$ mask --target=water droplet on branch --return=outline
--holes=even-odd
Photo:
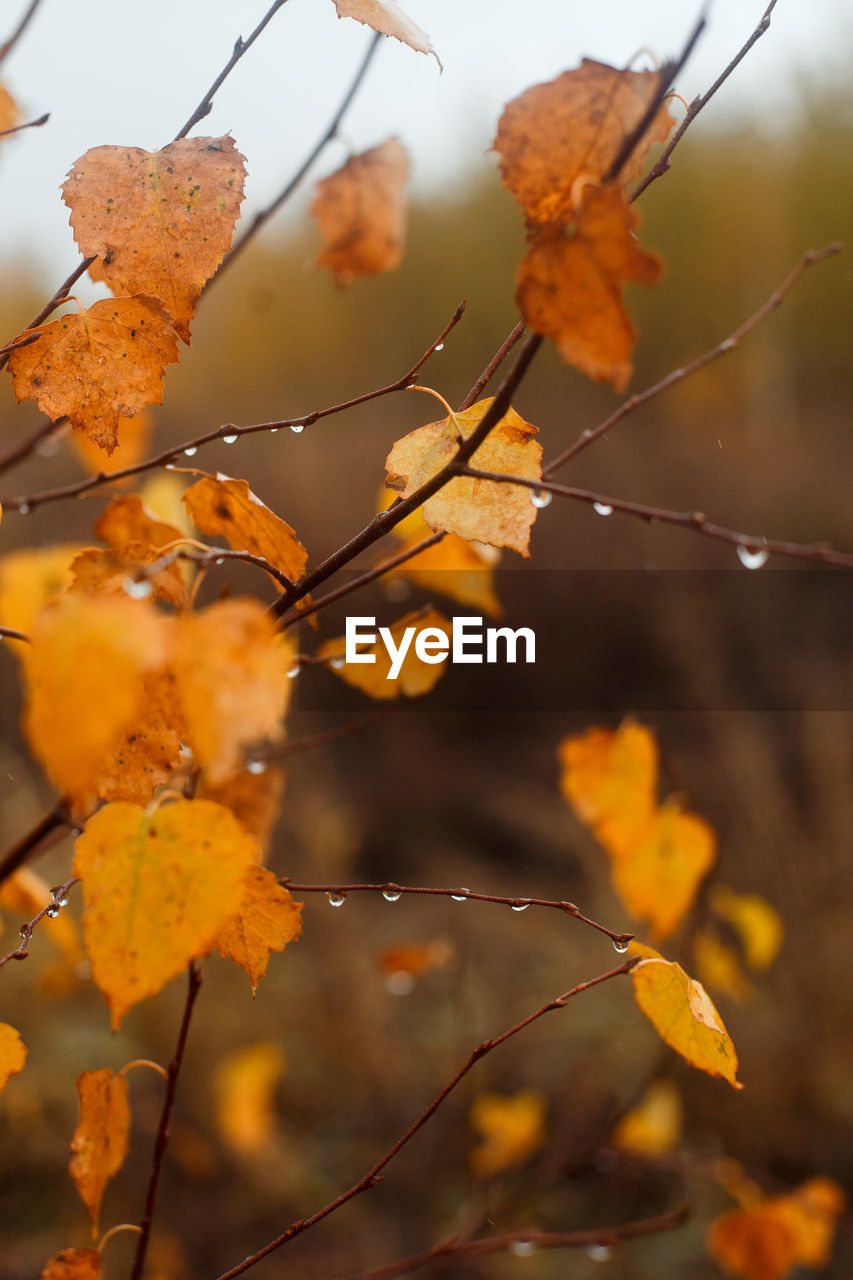
[[[743,566],[748,569],[753,570],[759,569],[767,563],[770,553],[766,548],[759,548],[752,550],[744,544],[738,544],[736,549],[738,557]]]
[[[290,427],[291,432],[294,434],[301,434],[304,430],[304,424],[292,424]]]
[[[458,892],[450,895],[453,901],[465,901],[470,893],[470,889],[466,888],[461,888]]]
[[[238,434],[230,434],[222,437],[223,443],[228,444],[232,444],[238,440]]]
[[[337,908],[345,904],[346,898],[344,894],[335,892],[328,892],[326,895],[330,905]]]
[[[593,510],[601,516],[606,517],[611,515],[613,511],[613,507],[608,504],[600,502],[593,502]]]
[[[389,902],[395,902],[399,900],[401,896],[401,891],[389,885],[383,891],[382,895],[385,900]]]
[[[531,491],[530,498],[532,505],[538,509],[543,509],[550,505],[553,496],[551,492],[546,490],[536,489]]]

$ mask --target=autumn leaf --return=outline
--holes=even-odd
[[[632,232],[638,221],[620,186],[584,186],[573,228],[567,236],[560,227],[549,227],[538,233],[518,269],[516,301],[530,330],[552,339],[562,359],[596,381],[608,382],[619,392],[623,391],[632,373],[631,356],[636,335],[623,304],[622,291],[627,282],[654,284],[663,273],[662,259],[641,247]]]
[[[749,1000],[754,993],[752,985],[742,970],[738,957],[735,952],[710,930],[698,930],[693,940],[693,961],[699,978],[703,985],[727,995],[739,1005]]]
[[[128,1010],[141,1000],[160,991],[169,980],[184,970],[191,960],[207,953],[240,897],[247,868],[257,859],[257,844],[227,809],[205,800],[179,800],[150,813],[126,801],[106,805],[91,818],[76,843],[73,873],[83,881],[85,939],[94,978],[110,1009],[114,1031]]]
[[[85,548],[79,544],[60,544],[13,552],[0,559],[0,625],[30,634],[36,617],[49,601],[65,593],[73,580],[71,565],[76,556]],[[28,660],[31,652],[29,643],[8,639],[6,642],[25,664]]]
[[[612,1145],[621,1149],[649,1156],[661,1155],[672,1150],[676,1145],[681,1135],[683,1111],[680,1094],[673,1083],[667,1079],[652,1082],[637,1104],[624,1114],[610,1135]]]
[[[264,767],[262,772],[252,772],[247,769],[240,770],[214,784],[202,773],[196,789],[197,798],[210,800],[223,805],[232,811],[243,826],[257,841],[263,862],[280,812],[285,783],[284,770],[272,767]]]
[[[20,118],[20,113],[14,98],[4,87],[0,84],[0,133],[12,129],[18,122]]]
[[[27,331],[21,337],[37,334],[37,339],[14,350],[7,364],[17,400],[32,399],[53,422],[64,416],[98,446],[111,455],[118,443],[119,418],[133,415],[150,404],[161,404],[164,366],[178,360],[178,347],[169,317],[156,297],[140,296],[101,300],[75,315],[67,315]]]
[[[334,0],[338,18],[350,17],[368,26],[378,33],[395,38],[416,51],[434,56],[440,68],[442,65],[428,37],[399,7],[393,0]]]
[[[497,547],[507,546],[527,557],[530,529],[538,512],[530,500],[529,488],[493,481],[461,476],[454,478],[423,504],[423,518],[432,530],[454,533],[466,540],[482,542]],[[456,454],[460,434],[467,439],[478,425],[493,400],[487,397],[451,418],[422,426],[396,442],[386,460],[386,484],[406,498],[435,476]],[[534,439],[538,429],[527,423],[510,407],[469,460],[472,467],[535,480],[541,478],[541,447]]]
[[[818,1269],[828,1262],[838,1219],[845,1202],[844,1191],[829,1178],[813,1178],[790,1193],[766,1199],[748,1208],[730,1212],[712,1222],[707,1239],[709,1252],[726,1274],[746,1280],[784,1280],[795,1268]]]
[[[469,1161],[473,1175],[478,1178],[487,1178],[521,1165],[545,1142],[545,1102],[540,1094],[531,1089],[509,1096],[493,1093],[483,1094],[476,1098],[470,1110],[470,1121],[482,1138],[481,1144],[472,1151]]]
[[[560,786],[564,796],[582,823],[591,829],[603,846],[614,856],[629,851],[656,811],[658,751],[654,736],[646,727],[627,720],[615,731],[593,727],[581,735],[565,737],[557,750],[561,768]]]
[[[62,1251],[53,1257],[46,1265],[41,1274],[40,1280],[101,1280],[102,1272],[102,1258],[98,1251],[88,1248],[70,1248]]]
[[[409,171],[408,156],[397,138],[391,138],[380,146],[350,158],[343,167],[317,184],[311,211],[319,226],[323,239],[323,248],[316,265],[329,267],[338,285],[348,285],[359,277],[388,271],[398,266],[402,256],[405,231],[404,190]]]
[[[183,615],[177,619],[177,637],[173,665],[189,742],[198,765],[202,767],[213,784],[219,783],[240,766],[246,746],[279,737],[292,686],[287,674],[291,663],[291,651],[262,603],[250,598],[237,598],[216,603],[197,613]]]
[[[75,162],[62,189],[76,241],[84,257],[98,257],[96,278],[105,280],[115,293],[154,295],[161,300],[182,340],[190,342],[189,322],[204,284],[212,276],[230,246],[243,195],[245,163],[230,136],[179,139],[156,152],[117,146],[102,146],[91,149]]]
[[[288,891],[280,885],[272,872],[256,865],[246,870],[239,909],[224,922],[217,933],[214,944],[223,958],[232,960],[242,968],[249,978],[254,996],[260,978],[264,976],[271,951],[283,951],[286,945],[301,935],[301,903],[296,903]]]
[[[124,590],[128,579],[133,581],[140,570],[163,557],[164,548],[183,541],[183,534],[178,528],[160,521],[146,509],[140,495],[130,495],[113,500],[95,522],[95,533],[108,546],[106,551],[90,548],[80,553],[72,565],[74,576],[72,590],[88,592],[109,590],[116,591]],[[185,585],[179,563],[171,563],[145,579],[151,586],[151,598],[181,603],[185,596]]]
[[[396,995],[405,995],[411,991],[415,981],[430,972],[444,967],[452,957],[454,951],[447,939],[440,938],[422,943],[402,943],[383,948],[376,956],[377,967],[384,976],[387,989]]]
[[[430,592],[435,592],[494,617],[500,617],[503,611],[494,589],[494,567],[486,553],[494,552],[493,548],[468,541],[449,533],[440,542],[421,551],[393,571],[394,576],[412,582]],[[423,538],[417,538],[407,546],[415,546]]]
[[[579,68],[565,72],[551,82],[534,86],[504,108],[493,149],[499,153],[502,180],[520,204],[530,223],[568,222],[573,216],[576,183],[581,179],[599,182],[607,178],[624,142],[641,121],[658,93],[662,72],[622,70],[585,58]],[[651,144],[665,141],[675,123],[664,103],[619,173],[620,182],[639,176]]]
[[[738,1062],[734,1046],[715,1007],[702,986],[687,975],[680,965],[665,960],[651,948],[632,941],[630,951],[643,957],[630,971],[637,1004],[655,1027],[662,1039],[692,1066],[714,1076],[720,1076],[737,1089],[744,1087],[736,1080]]]
[[[206,475],[184,492],[183,501],[197,528],[206,535],[223,537],[233,549],[246,551],[265,560],[293,583],[303,575],[308,554],[290,526],[257,498],[245,480],[219,476]]]
[[[217,1125],[228,1146],[240,1155],[249,1156],[258,1155],[268,1147],[275,1128],[273,1102],[274,1090],[284,1071],[286,1062],[284,1051],[277,1045],[267,1040],[232,1052],[217,1065],[214,1074]]]
[[[410,698],[422,696],[431,690],[444,673],[451,642],[451,624],[437,611],[430,607],[406,615],[388,629],[392,646],[397,653],[404,652],[397,675],[391,679],[392,658],[385,643],[379,638],[376,643],[358,647],[361,654],[374,656],[374,663],[345,661],[346,638],[340,637],[322,642],[317,651],[317,656],[326,660],[336,676],[377,700],[392,700],[402,696]],[[436,649],[431,650],[432,662],[424,662],[417,656],[416,647],[418,643],[429,645],[445,644],[445,655],[439,659]],[[424,640],[420,642],[417,637],[426,632]]]
[[[182,762],[183,739],[186,731],[178,698],[174,673],[168,667],[144,674],[141,708],[124,728],[90,780],[91,789],[100,801],[127,801],[144,806],[151,801],[159,787],[167,783]]]
[[[135,465],[148,453],[153,424],[150,414],[144,410],[131,417],[120,417],[117,428],[118,444],[112,453],[108,455],[80,431],[69,431],[69,439],[73,450],[85,470],[92,474],[109,474]],[[116,488],[124,482],[120,480],[113,483]]]
[[[764,899],[758,895],[737,894],[726,886],[718,885],[712,889],[709,900],[713,911],[736,931],[743,946],[747,965],[756,972],[766,970],[774,961],[782,944],[784,933],[784,926],[776,910]]]
[[[195,532],[194,527],[183,503],[184,483],[175,473],[162,470],[151,474],[145,479],[140,489],[139,495],[144,505],[157,519],[178,529],[184,537],[191,538]]]
[[[625,905],[635,918],[647,922],[654,939],[663,940],[674,931],[694,902],[701,881],[714,862],[716,854],[716,839],[713,831],[703,819],[694,814],[683,812],[678,801],[671,800],[662,806],[636,836],[630,850],[612,859],[611,872],[614,887]]]
[[[18,1032],[12,1027],[5,1023],[0,1023],[0,1089],[4,1088],[10,1078],[21,1071],[25,1064],[27,1052]]]
[[[99,770],[143,705],[146,673],[162,663],[166,645],[166,623],[147,602],[110,597],[66,595],[45,609],[33,624],[31,652],[27,665],[28,695],[24,713],[24,726],[31,748],[59,790],[69,795],[75,808],[85,811],[91,806]]]
[[[127,1152],[131,1119],[126,1076],[106,1069],[85,1072],[78,1078],[79,1120],[71,1144],[72,1155],[69,1170],[82,1200],[92,1220],[93,1231],[97,1231],[102,1198],[108,1181],[121,1167]]]

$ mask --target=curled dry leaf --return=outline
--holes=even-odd
[[[46,1265],[41,1274],[40,1280],[101,1280],[102,1272],[102,1260],[100,1252],[89,1248],[71,1248],[62,1251],[53,1257]]]
[[[275,1130],[275,1115],[273,1107],[274,1089],[285,1071],[286,1059],[283,1049],[275,1043],[263,1041],[231,1053],[216,1066],[213,1080],[216,1097],[216,1117],[219,1130],[229,1147],[239,1154],[247,1156],[259,1155],[267,1148]]]
[[[844,1207],[845,1195],[841,1187],[829,1178],[814,1178],[802,1184],[790,1193],[766,1199],[755,1205],[728,1213],[712,1222],[707,1239],[709,1252],[726,1274],[744,1280],[780,1280],[802,1267],[811,1271],[825,1266],[829,1259],[838,1219]]]
[[[338,285],[348,285],[359,277],[388,271],[398,266],[402,256],[405,231],[404,191],[409,171],[408,156],[397,138],[391,138],[382,145],[350,158],[343,167],[317,184],[311,211],[319,226],[323,239],[323,248],[316,265],[329,267]]]
[[[334,0],[338,18],[350,17],[368,26],[378,33],[395,38],[416,51],[434,56],[440,68],[442,64],[428,37],[399,7],[393,0]]]
[[[0,1023],[0,1089],[4,1088],[10,1078],[21,1071],[25,1064],[27,1051],[17,1030],[5,1023]]]
[[[418,632],[431,632],[430,640],[446,639],[449,653],[452,628],[448,620],[432,607],[409,613],[389,628],[392,644],[398,653],[402,645],[405,654],[396,677],[391,678],[392,660],[387,646],[380,639],[373,645],[359,646],[359,653],[374,655],[374,662],[351,663],[345,661],[346,645],[345,636],[324,641],[317,650],[317,656],[327,660],[334,674],[347,683],[377,700],[392,700],[402,696],[410,698],[423,696],[431,690],[444,673],[447,663],[447,652],[440,661],[424,662],[417,656],[415,646]]]
[[[25,332],[39,335],[34,341],[13,351],[7,364],[17,400],[33,399],[53,422],[64,416],[109,455],[117,448],[119,419],[161,402],[164,366],[178,360],[177,340],[168,315],[156,297],[141,295],[102,300],[74,315],[68,315]]]
[[[72,1155],[69,1170],[96,1231],[105,1187],[110,1179],[121,1167],[127,1152],[131,1120],[126,1077],[107,1069],[84,1072],[78,1079],[79,1119],[71,1144]]]
[[[505,107],[493,147],[499,154],[503,183],[517,199],[530,223],[569,222],[574,214],[574,188],[579,178],[599,182],[606,178],[626,138],[636,129],[658,92],[661,72],[622,70],[585,58],[579,68],[564,73],[551,82],[532,87]],[[664,103],[618,177],[624,181],[639,176],[651,143],[665,141],[675,123]]]
[[[189,322],[204,284],[214,272],[230,246],[243,195],[245,175],[244,157],[237,151],[233,138],[229,137],[181,139],[154,153],[135,148],[104,146],[91,149],[74,164],[62,189],[75,239],[84,257],[98,257],[96,278],[104,280],[115,293],[150,294],[160,299],[182,340],[190,342]]]
[[[293,582],[301,577],[307,561],[307,553],[290,526],[267,507],[250,489],[246,480],[207,475],[184,491],[183,501],[197,528],[206,535],[223,537],[233,549],[243,551],[262,558]]]
[[[527,487],[463,476],[453,478],[423,504],[423,518],[432,530],[453,533],[468,541],[477,541],[497,547],[507,546],[527,557],[530,529],[537,514]],[[466,439],[474,432],[493,399],[488,397],[450,418],[421,427],[396,442],[386,460],[386,484],[406,498],[434,476],[456,455],[460,434]],[[473,467],[534,480],[541,478],[541,446],[533,439],[538,430],[509,408],[470,459]]]
[[[492,1093],[481,1095],[475,1099],[470,1112],[471,1123],[482,1137],[482,1143],[471,1152],[470,1163],[472,1172],[476,1178],[487,1178],[525,1163],[532,1154],[543,1145],[546,1136],[545,1121],[545,1102],[540,1094],[531,1089],[509,1096]]]
[[[137,805],[122,802],[105,805],[91,818],[76,843],[73,873],[83,881],[85,940],[94,979],[110,1008],[112,1025],[115,1031],[127,1011],[144,998],[157,993],[193,959],[206,954],[214,944],[218,931],[240,900],[246,871],[257,859],[257,844],[228,810],[207,800],[181,800],[149,813]]]
[[[214,944],[223,958],[232,960],[243,969],[249,978],[254,996],[260,978],[264,976],[271,951],[284,951],[285,945],[300,937],[302,904],[295,902],[287,889],[280,885],[272,872],[257,865],[249,867],[245,875],[239,909],[225,921],[218,931]]]
[[[631,357],[636,335],[622,301],[622,289],[627,282],[654,284],[664,272],[661,259],[641,246],[632,232],[638,221],[620,186],[585,186],[573,227],[567,236],[561,227],[549,226],[536,235],[518,270],[516,300],[526,322],[533,331],[551,339],[564,360],[595,380],[608,382],[619,392],[625,388],[632,372]]]

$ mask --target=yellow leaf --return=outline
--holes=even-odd
[[[483,552],[494,552],[492,548],[468,541],[449,533],[438,543],[422,551],[393,571],[394,576],[412,581],[426,590],[438,593],[493,617],[500,617],[503,611],[495,593],[493,564]],[[425,538],[423,534],[403,545],[415,546]]]
[[[102,146],[91,149],[75,162],[62,189],[76,241],[84,257],[99,257],[95,278],[105,280],[115,293],[150,294],[160,299],[185,342],[190,340],[189,322],[204,284],[214,272],[231,243],[243,193],[245,166],[232,137],[180,139],[152,153],[133,147]]]
[[[6,1023],[0,1023],[0,1089],[4,1088],[11,1076],[19,1073],[25,1065],[27,1051],[17,1031]]]
[[[175,676],[168,668],[146,673],[143,679],[143,697],[141,707],[131,721],[126,725],[90,780],[91,791],[102,801],[128,801],[144,806],[152,800],[158,788],[168,782],[182,761],[182,741],[186,732],[177,695]]]
[[[251,598],[237,598],[216,603],[197,613],[184,615],[177,619],[177,639],[173,665],[186,724],[187,738],[196,760],[213,784],[219,783],[240,767],[246,746],[281,737],[281,726],[293,686],[287,675],[291,662],[290,648],[276,630],[273,619],[261,603]]]
[[[72,562],[84,546],[76,544],[62,544],[36,549],[29,549],[10,553],[0,560],[0,624],[30,635],[34,619],[50,600],[65,593],[73,581]],[[5,641],[26,664],[31,647],[24,642]]]
[[[539,1093],[529,1089],[510,1096],[491,1093],[481,1095],[475,1099],[470,1112],[471,1123],[482,1137],[482,1143],[471,1152],[470,1164],[473,1175],[478,1178],[487,1178],[504,1171],[522,1165],[545,1142],[545,1101]]]
[[[93,1231],[97,1231],[102,1198],[108,1181],[121,1167],[127,1152],[131,1118],[126,1077],[107,1069],[84,1072],[78,1079],[79,1119],[71,1144],[70,1173],[93,1223]]]
[[[527,558],[530,529],[538,511],[531,502],[529,488],[463,476],[456,477],[423,504],[423,517],[432,530],[453,533],[468,541],[478,541],[497,547],[507,546]],[[386,484],[407,498],[440,471],[457,453],[460,433],[466,439],[473,433],[493,400],[485,398],[452,418],[422,426],[396,442],[386,461]],[[510,407],[472,456],[470,465],[483,470],[536,480],[541,478],[541,447],[534,439],[538,429],[526,422]]]
[[[612,859],[611,872],[614,886],[624,904],[633,916],[648,923],[653,937],[658,940],[668,937],[679,924],[694,901],[700,883],[715,859],[715,836],[708,824],[698,816],[682,812],[677,802],[671,801],[661,807],[637,835],[633,847]]]
[[[729,1212],[713,1222],[708,1233],[708,1249],[714,1259],[728,1275],[748,1280],[781,1280],[796,1268],[818,1269],[828,1262],[838,1217],[844,1207],[845,1197],[841,1188],[829,1178],[815,1178],[804,1183],[791,1193],[767,1199],[752,1207]]]
[[[275,1088],[285,1069],[286,1061],[284,1051],[276,1044],[264,1041],[231,1053],[217,1065],[214,1076],[217,1124],[226,1143],[238,1154],[246,1156],[258,1155],[268,1147],[275,1128],[273,1101]]]
[[[652,818],[656,807],[658,752],[654,737],[648,729],[631,721],[625,721],[616,732],[594,727],[582,735],[564,738],[558,749],[561,771],[560,786],[565,797],[581,822],[592,830],[601,844],[615,857],[629,851],[639,834]]]
[[[293,582],[302,576],[307,560],[307,553],[290,526],[276,515],[255,496],[245,480],[207,475],[185,491],[183,501],[197,528],[206,535],[223,537],[233,549],[244,551],[264,559]]]
[[[241,905],[219,928],[214,944],[223,958],[233,960],[249,976],[254,996],[260,978],[264,976],[271,951],[284,951],[285,945],[301,936],[301,904],[294,901],[288,890],[281,886],[273,873],[259,866],[250,866],[244,875]]]
[[[272,834],[280,812],[285,783],[284,770],[268,766],[262,773],[252,773],[247,770],[238,771],[219,783],[213,785],[203,773],[196,789],[197,798],[211,800],[230,809],[258,843],[262,861],[264,861]]]
[[[746,1002],[754,993],[752,986],[742,969],[735,953],[714,934],[706,930],[700,930],[695,936],[693,942],[693,952],[696,969],[702,984],[728,995],[738,1004]]]
[[[93,1249],[85,1248],[72,1248],[61,1251],[49,1261],[42,1272],[40,1280],[101,1280],[102,1272],[102,1261],[100,1253]]]
[[[726,886],[718,885],[713,888],[710,897],[710,903],[713,910],[737,931],[744,949],[747,964],[754,970],[763,971],[772,964],[781,946],[784,935],[784,928],[780,917],[773,907],[759,895],[739,895]]]
[[[191,537],[195,530],[182,501],[185,486],[181,478],[172,472],[160,471],[147,477],[141,487],[139,495],[145,507],[159,520],[177,528],[184,537]]]
[[[358,155],[351,156],[343,167],[318,183],[311,209],[323,236],[323,248],[316,265],[329,267],[338,285],[348,285],[361,276],[376,274],[396,268],[401,260],[405,234],[405,209],[404,192],[409,170],[408,156],[397,138],[391,138],[380,146]]]
[[[680,965],[665,960],[651,948],[631,942],[630,951],[643,957],[631,970],[635,998],[640,1008],[653,1024],[663,1040],[691,1065],[711,1075],[725,1078],[736,1090],[744,1087],[736,1081],[737,1056],[732,1042],[715,1007],[702,986],[687,975]]]
[[[622,1117],[611,1134],[610,1141],[615,1147],[645,1155],[659,1155],[672,1150],[681,1136],[683,1111],[680,1095],[674,1084],[666,1079],[652,1083],[639,1102]]]
[[[441,68],[441,63],[428,37],[399,7],[393,0],[334,0],[338,18],[351,17],[368,26],[378,33],[393,37],[418,52],[433,55]]]
[[[94,978],[110,1009],[113,1029],[117,1028],[126,1012],[145,997],[155,994],[195,958],[208,953],[220,928],[239,902],[246,870],[257,858],[257,844],[227,809],[205,800],[181,800],[149,813],[138,806],[123,802],[110,804],[97,811],[76,843],[73,873],[83,881],[85,939]]]
[[[407,645],[398,674],[391,679],[392,659],[385,644],[379,638],[375,644],[358,647],[360,653],[374,655],[374,663],[354,663],[343,661],[346,651],[345,636],[327,640],[318,647],[317,656],[328,660],[333,674],[377,700],[391,700],[403,696],[411,698],[422,696],[431,690],[444,673],[451,640],[451,624],[436,610],[428,608],[408,614],[390,627],[391,642],[396,651]],[[426,632],[423,644],[439,644],[442,636],[447,643],[445,657],[430,663],[422,662],[416,652],[417,637]],[[431,656],[435,659],[439,656],[437,649]]]

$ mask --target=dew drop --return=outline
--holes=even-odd
[[[216,557],[213,562],[215,566],[220,567],[225,563],[225,557]]]
[[[294,424],[290,426],[291,433],[296,434],[301,434],[304,430],[304,424]]]
[[[399,900],[401,896],[401,891],[390,885],[383,890],[383,898],[389,902],[395,902]]]
[[[598,502],[593,502],[593,510],[601,516],[606,517],[611,515],[613,511],[613,507],[609,504]]]
[[[246,764],[246,768],[247,772],[253,775],[263,775],[267,770],[268,766],[266,761],[261,759],[251,759]]]
[[[298,677],[300,673],[300,668],[299,664],[295,664],[289,668],[286,674],[288,679],[294,679]]]
[[[19,514],[25,515],[30,512],[30,507],[28,503],[21,503],[18,508]]]
[[[230,434],[222,437],[223,443],[228,444],[232,444],[238,440],[238,434]]]
[[[19,929],[19,933],[22,938],[27,939],[30,933],[30,929],[28,924],[22,924]]]
[[[407,599],[410,594],[410,588],[408,582],[404,579],[399,577],[395,578],[386,579],[383,585],[385,594],[387,599],[393,602],[399,602]]]
[[[532,1255],[536,1249],[536,1245],[534,1241],[528,1240],[514,1240],[509,1247],[509,1252],[518,1257],[526,1257]]]
[[[511,909],[516,912],[524,912],[530,905],[529,901],[522,900],[518,900],[513,903]]]
[[[601,1244],[591,1244],[585,1251],[587,1256],[591,1261],[598,1262],[605,1262],[610,1260],[612,1256],[612,1250],[609,1245]]]
[[[277,434],[279,430],[279,428],[278,427],[274,427],[269,429],[269,434]]]
[[[444,342],[439,342],[441,343],[436,344],[434,348],[434,352],[441,352],[444,348]]]
[[[743,544],[738,544],[736,549],[738,557],[743,566],[748,569],[753,570],[759,569],[765,565],[769,558],[769,551],[765,548],[759,548],[753,551]]]
[[[631,941],[622,937],[613,938],[612,940],[615,951],[620,954],[625,954],[628,950]]]
[[[465,901],[470,893],[470,889],[466,888],[461,888],[458,892],[450,895],[453,901]]]
[[[538,509],[543,509],[551,503],[553,495],[550,491],[544,490],[537,489],[531,490],[530,497],[530,501],[533,506]]]
[[[345,660],[343,656],[338,655],[330,659],[329,664],[332,669],[337,670],[341,669],[345,664]]]
[[[717,447],[720,449],[724,448],[723,447],[722,441],[718,438],[716,442],[717,443]]]
[[[57,900],[58,907],[65,907],[69,904],[69,900],[67,896],[63,896]]]
[[[56,919],[60,914],[60,908],[58,904],[52,903],[46,910],[46,914],[49,918]]]
[[[337,892],[328,892],[326,895],[330,905],[334,907],[341,907],[346,901],[345,895]]]
[[[403,970],[390,973],[385,980],[385,988],[390,994],[398,996],[405,996],[411,993],[414,987],[414,980],[411,974]]]
[[[188,457],[192,457],[196,455],[199,449],[195,446],[191,446],[183,449],[184,456]]]
[[[153,587],[151,582],[144,579],[138,581],[128,577],[124,579],[122,586],[126,594],[133,599],[144,599],[152,594]]]

